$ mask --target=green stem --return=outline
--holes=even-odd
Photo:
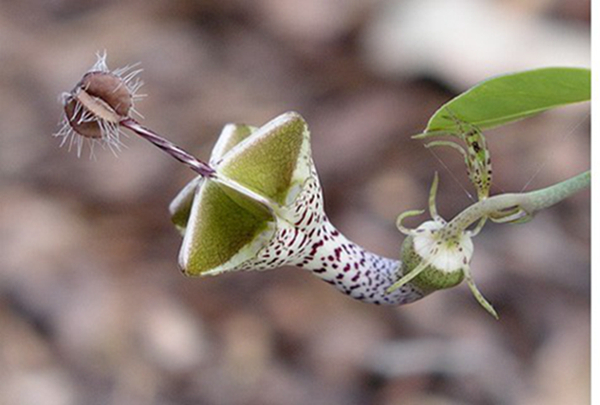
[[[503,215],[508,218],[510,214],[510,219],[503,222],[522,219],[530,217],[538,211],[549,207],[569,197],[579,191],[590,186],[591,175],[590,170],[580,174],[562,182],[546,188],[525,193],[510,193],[494,196],[480,201],[467,208],[450,221],[445,229],[448,235],[457,235],[462,232],[475,222],[481,218],[490,217],[498,218],[501,223]]]

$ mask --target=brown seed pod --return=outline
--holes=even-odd
[[[132,70],[133,66],[123,68],[111,71],[106,66],[106,54],[98,55],[97,62],[83,77],[71,92],[63,94],[62,99],[64,114],[61,130],[54,135],[62,138],[61,146],[68,142],[70,150],[74,143],[80,155],[85,138],[93,149],[94,143],[99,143],[103,146],[108,146],[112,151],[120,149],[120,123],[134,112],[134,102],[141,97],[137,92],[143,83],[136,77],[142,70]]]
[[[127,87],[123,84],[122,79],[111,73],[99,72],[92,72],[85,75],[73,91],[71,99],[65,103],[64,107],[66,116],[73,130],[83,137],[101,139],[104,131],[101,125],[117,125],[121,119],[127,117],[132,106],[132,96]]]

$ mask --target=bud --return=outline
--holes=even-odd
[[[61,146],[68,143],[70,150],[75,143],[79,156],[85,139],[90,144],[92,151],[95,144],[99,143],[114,151],[120,149],[120,123],[134,112],[134,102],[142,96],[137,93],[143,83],[136,77],[142,69],[133,70],[134,65],[112,71],[109,70],[106,64],[106,54],[98,54],[98,60],[94,65],[83,77],[71,92],[62,94],[62,100],[64,111],[61,130],[54,135],[62,138]]]

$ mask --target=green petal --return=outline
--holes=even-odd
[[[257,129],[256,127],[242,124],[227,124],[223,129],[216,144],[213,149],[210,160],[211,165],[217,165],[222,158],[235,146],[245,139]]]
[[[192,205],[187,228],[180,253],[180,265],[186,275],[195,276],[209,274],[215,274],[236,269],[247,260],[255,256],[258,251],[267,244],[273,236],[275,227],[274,219],[262,205],[246,196],[231,189],[225,190],[225,186],[210,180],[204,180],[198,189]]]
[[[305,122],[298,113],[288,112],[276,118],[257,130],[230,150],[223,158],[217,169],[221,175],[237,182],[243,186],[282,205],[289,204],[298,191],[303,183],[310,174],[310,144],[309,133]]]
[[[183,235],[185,232],[191,210],[194,197],[197,189],[202,182],[202,177],[198,176],[190,181],[178,194],[172,201],[169,206],[169,211],[171,215],[171,220],[181,234]]]

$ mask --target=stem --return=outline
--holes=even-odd
[[[316,237],[302,249],[298,251],[297,256],[286,263],[309,270],[317,277],[332,285],[340,291],[360,301],[381,305],[403,305],[423,298],[427,293],[408,283],[390,292],[390,288],[404,275],[400,261],[384,257],[371,252],[348,239],[335,228],[325,216],[314,233]],[[297,240],[305,239],[298,236]]]
[[[527,211],[531,212],[549,207],[569,197],[577,192],[590,186],[591,178],[591,173],[589,170],[562,182],[544,189],[530,192],[528,201],[524,201],[521,205]]]
[[[589,187],[591,176],[590,170],[580,174],[562,182],[543,189],[525,193],[512,193],[499,195],[482,200],[474,204],[467,208],[450,221],[447,227],[447,232],[451,234],[462,232],[475,222],[481,218],[491,216],[495,214],[500,214],[504,211],[515,209],[522,212],[523,216],[532,216],[535,212],[549,207],[569,197],[582,189]]]
[[[120,121],[120,125],[130,130],[136,134],[152,143],[176,159],[188,166],[202,177],[214,177],[215,171],[211,166],[195,157],[184,150],[153,131],[141,125],[134,118],[126,118]]]

